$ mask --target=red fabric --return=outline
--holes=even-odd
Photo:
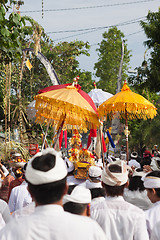
[[[97,130],[95,129],[90,129],[90,133],[88,137],[87,148],[88,149],[91,143],[91,137],[97,137]]]
[[[102,140],[103,152],[105,153],[107,151],[106,146],[104,139],[103,133],[102,135]]]
[[[65,148],[67,148],[67,130],[64,131],[65,144]]]
[[[0,199],[1,199],[7,202],[8,204],[8,197],[10,184],[14,179],[14,177],[9,174],[9,175],[6,176],[2,183],[2,186],[0,190]]]
[[[98,113],[95,105],[93,101],[89,95],[85,92],[82,90],[81,91],[81,87],[78,83],[75,87],[77,88],[79,93],[91,106],[97,114],[98,116]],[[40,90],[39,91],[38,93],[40,94],[48,91],[55,90],[59,89],[64,88],[67,86],[72,85],[72,83],[68,83],[68,84],[55,85],[48,87],[45,88]]]
[[[90,129],[90,133],[91,137],[97,137],[97,130],[95,129]]]
[[[89,133],[87,145],[87,149],[88,149],[91,143],[91,135]]]
[[[62,142],[63,136],[63,131],[62,129],[59,137],[59,149],[61,149]]]

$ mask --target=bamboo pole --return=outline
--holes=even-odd
[[[9,121],[11,121],[10,114],[10,102],[11,88],[11,62],[9,62],[9,69],[8,84],[8,140],[10,144],[10,137],[11,133],[10,130],[11,126],[11,122]]]

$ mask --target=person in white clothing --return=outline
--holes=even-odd
[[[106,196],[105,201],[96,204],[91,210],[91,217],[97,221],[104,231],[108,239],[119,240],[149,240],[146,225],[144,211],[135,206],[127,202],[123,198],[123,193],[124,189],[127,185],[128,179],[128,167],[124,161],[119,160],[109,164],[103,169],[102,174],[101,180],[104,187],[106,191]]]
[[[35,210],[35,202],[31,202],[31,203],[24,207],[17,210],[13,212],[11,216],[12,218],[16,218],[17,220],[17,218],[27,216],[32,214]]]
[[[86,187],[81,186],[77,186],[72,190],[71,194],[66,194],[63,199],[63,207],[65,211],[76,214],[86,216],[90,216],[90,211],[91,195],[90,190],[85,188]]]
[[[103,187],[102,188],[101,180],[101,176],[102,172],[101,168],[100,168],[96,166],[91,166],[89,169],[89,179],[86,180],[86,188],[90,189],[92,198],[91,205],[91,209],[97,202],[104,201],[105,199],[105,191]]]
[[[106,240],[105,234],[98,224],[94,221],[88,217],[75,215],[64,211],[62,205],[63,196],[67,193],[68,188],[66,182],[67,170],[63,160],[60,152],[58,152],[53,149],[48,148],[36,154],[29,162],[27,166],[25,177],[28,182],[28,189],[36,205],[35,212],[28,216],[17,219],[14,219],[3,228],[0,232],[0,236],[1,240],[13,240],[13,238],[17,240],[36,240],[40,239],[49,240],[59,240],[57,239],[66,240],[74,239],[79,240],[93,240]]]
[[[151,237],[152,233],[152,231],[154,227],[160,220],[160,171],[153,171],[149,173],[148,173],[143,180],[144,180],[144,185],[147,191],[148,198],[150,199],[153,204],[153,206],[145,212],[146,216],[147,229],[150,237]],[[159,236],[160,238],[160,235]]]
[[[128,164],[130,167],[139,168],[141,167],[140,163],[137,161],[138,155],[138,153],[136,152],[132,152],[131,154],[131,158],[128,163]]]
[[[1,229],[6,225],[4,224],[8,223],[11,219],[9,208],[6,202],[0,199],[0,229]]]
[[[144,186],[144,184],[141,178],[145,176],[146,174],[147,173],[142,170],[144,169],[139,168],[134,170],[132,176],[130,177],[129,184],[128,188],[126,188],[125,187],[123,196],[125,200],[126,201],[133,204],[138,207],[142,209],[142,210],[146,210],[153,206],[150,200],[147,195],[147,192]]]
[[[26,206],[32,202],[32,199],[30,194],[27,189],[28,185],[29,184],[25,181],[24,181],[18,186],[14,187],[11,191],[11,192],[8,204],[10,209],[10,212],[13,212]]]

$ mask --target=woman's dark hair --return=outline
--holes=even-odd
[[[99,197],[105,197],[105,189],[103,188],[92,188],[94,189],[90,189],[92,199]]]
[[[141,178],[143,177],[139,176],[134,176],[130,178],[128,189],[132,191],[137,191],[135,190],[144,191],[145,189],[142,179],[141,181]]]
[[[147,176],[151,176],[160,178],[160,171],[153,171],[151,172],[146,175]],[[154,188],[158,197],[160,198],[160,188]]]
[[[88,204],[83,204],[71,202],[68,202],[64,204],[63,207],[65,211],[75,214],[81,215],[84,211],[86,208]]]

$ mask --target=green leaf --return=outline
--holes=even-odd
[[[3,36],[7,36],[7,38],[10,34],[10,32],[8,31],[9,30],[4,27],[1,28],[1,33]]]

